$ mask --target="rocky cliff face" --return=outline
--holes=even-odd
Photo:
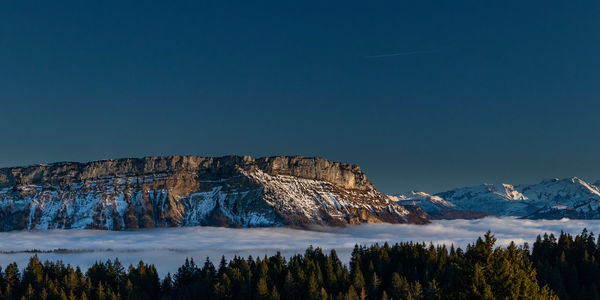
[[[127,229],[178,226],[208,225],[245,227],[266,226],[282,226],[339,225],[377,222],[400,223],[427,223],[424,218],[411,213],[375,189],[357,165],[333,162],[320,158],[292,157],[275,157],[257,158],[234,156],[215,158],[191,156],[172,156],[98,161],[87,163],[68,162],[0,169],[0,230],[64,228]]]

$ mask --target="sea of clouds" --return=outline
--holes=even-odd
[[[206,257],[210,257],[216,265],[223,254],[228,259],[236,255],[246,257],[250,255],[255,256],[273,255],[279,251],[286,257],[303,252],[310,245],[328,250],[335,249],[342,260],[348,262],[354,244],[370,245],[375,243],[411,241],[451,245],[462,247],[473,242],[490,229],[498,240],[497,246],[506,246],[512,241],[521,244],[525,242],[532,243],[538,234],[566,232],[576,234],[586,228],[590,231],[600,233],[600,220],[523,220],[512,218],[487,218],[476,220],[439,220],[427,225],[385,224],[374,224],[336,228],[315,228],[311,230],[303,230],[284,228],[255,228],[237,229],[213,227],[193,227],[127,231],[69,230],[44,230],[0,232],[0,267],[15,261],[23,268],[32,254],[24,251],[35,249],[45,251],[64,249],[69,250],[37,254],[43,260],[61,260],[66,264],[79,265],[84,271],[96,261],[118,258],[126,265],[135,264],[140,260],[156,265],[161,276],[169,272],[174,273],[187,257],[193,257],[200,266]]]

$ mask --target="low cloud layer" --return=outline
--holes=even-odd
[[[317,228],[311,231],[282,228],[266,228],[236,229],[209,227],[172,228],[121,232],[88,230],[58,230],[0,233],[0,251],[13,251],[17,253],[0,254],[0,267],[15,261],[23,268],[32,254],[23,251],[35,249],[45,251],[64,249],[83,252],[66,253],[60,252],[38,254],[41,259],[58,260],[86,268],[98,260],[113,259],[117,257],[125,264],[134,264],[141,260],[155,264],[162,276],[168,272],[175,272],[187,257],[193,257],[200,265],[207,256],[216,263],[223,254],[228,258],[238,255],[245,256],[251,255],[256,256],[272,255],[279,251],[286,257],[303,252],[309,245],[318,246],[327,250],[335,248],[342,260],[347,261],[355,244],[369,245],[375,243],[408,241],[429,242],[463,247],[489,230],[498,237],[498,245],[504,246],[513,241],[519,244],[526,242],[533,242],[538,234],[563,231],[576,234],[581,232],[583,228],[600,233],[600,220],[562,220],[550,221],[520,220],[512,218],[486,218],[478,220],[452,220],[436,221],[428,225],[406,225],[374,224],[337,228]]]

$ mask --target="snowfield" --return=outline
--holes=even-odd
[[[84,270],[96,261],[118,258],[126,265],[137,263],[140,259],[156,265],[161,276],[175,272],[187,257],[193,257],[200,265],[207,256],[214,262],[218,262],[222,254],[231,259],[234,255],[249,256],[257,256],[272,255],[279,251],[286,257],[303,252],[310,245],[321,247],[327,250],[335,248],[341,259],[347,262],[355,244],[369,244],[386,242],[413,241],[460,246],[463,247],[485,233],[489,229],[497,236],[499,245],[506,245],[512,241],[520,244],[524,242],[533,242],[538,234],[563,231],[575,234],[586,228],[593,232],[600,232],[600,220],[524,220],[512,218],[488,218],[474,220],[439,220],[427,225],[393,224],[373,224],[335,228],[316,228],[312,231],[283,228],[247,228],[237,229],[214,227],[191,227],[128,231],[76,230],[40,230],[4,232],[0,233],[0,266],[16,261],[22,269],[32,253],[26,251],[34,249],[53,252],[37,254],[43,260],[61,260],[65,263],[81,266]]]

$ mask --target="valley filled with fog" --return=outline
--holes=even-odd
[[[70,230],[41,230],[4,232],[0,233],[0,266],[4,267],[15,260],[21,268],[25,266],[34,249],[42,260],[61,260],[66,264],[78,265],[84,270],[98,260],[119,258],[124,265],[135,264],[140,260],[156,265],[160,274],[174,273],[187,257],[193,257],[197,264],[202,264],[207,256],[216,264],[224,254],[228,260],[235,255],[247,257],[248,255],[257,256],[272,255],[279,251],[286,257],[302,252],[311,245],[328,250],[335,249],[342,260],[346,263],[355,244],[369,245],[374,243],[410,241],[452,245],[463,247],[489,230],[498,238],[498,245],[506,245],[512,241],[521,244],[525,242],[533,242],[538,234],[563,231],[575,234],[579,233],[585,228],[592,232],[600,232],[600,220],[524,220],[512,218],[488,218],[474,220],[439,220],[427,225],[410,225],[372,224],[339,228],[327,228],[321,227],[310,230],[302,230],[286,228],[249,228],[239,229],[215,227],[191,227],[128,231]]]

